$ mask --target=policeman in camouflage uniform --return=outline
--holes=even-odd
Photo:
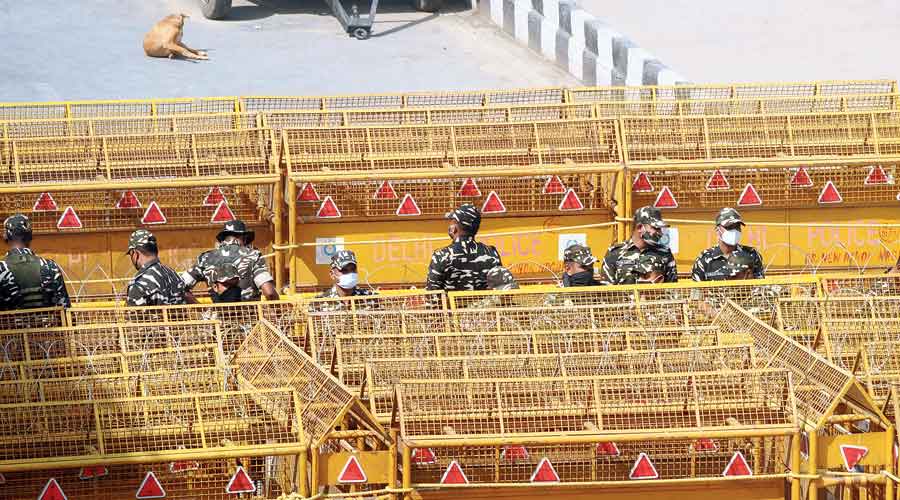
[[[233,303],[242,301],[242,291],[239,286],[240,276],[238,270],[234,264],[229,262],[223,262],[213,267],[211,272],[209,284],[212,299],[214,303]]]
[[[260,251],[251,245],[255,235],[254,231],[248,230],[245,224],[239,220],[234,220],[226,223],[223,229],[218,233],[217,238],[218,243],[216,248],[205,252],[199,256],[195,265],[189,270],[181,273],[181,277],[188,289],[192,289],[198,282],[204,281],[209,285],[212,269],[217,265],[224,263],[231,263],[237,268],[240,275],[239,287],[242,291],[242,300],[247,301],[259,300],[262,293],[268,300],[278,300],[279,296],[274,284],[274,280]]]
[[[56,306],[69,307],[71,304],[60,267],[53,261],[39,257],[29,248],[33,234],[31,221],[25,215],[15,214],[6,219],[4,225],[6,242],[10,248],[4,259],[6,273],[0,268],[0,293],[7,296],[0,300],[0,304],[6,302],[6,307],[21,309]]]
[[[359,278],[358,279],[357,259],[355,253],[349,250],[342,250],[337,252],[332,256],[330,274],[334,283],[330,289],[316,296],[318,298],[337,298],[349,296],[364,296],[375,295],[375,292],[370,289],[358,286]]]
[[[594,279],[594,265],[598,259],[592,254],[591,249],[587,246],[578,244],[574,244],[565,249],[563,261],[565,271],[562,278],[563,283],[563,287],[570,287],[593,286],[601,284]]]
[[[481,212],[471,204],[464,204],[445,216],[450,220],[448,234],[452,240],[451,245],[437,250],[433,253],[427,276],[426,290],[487,290],[487,272],[494,267],[502,266],[500,254],[495,247],[478,242],[474,239],[480,227],[481,219]]]
[[[739,212],[733,208],[722,208],[715,220],[718,241],[717,245],[703,251],[696,260],[692,270],[692,280],[697,281],[706,281],[734,279],[734,277],[728,275],[728,259],[733,255],[746,254],[752,263],[748,279],[759,278],[764,278],[764,270],[762,260],[757,250],[752,247],[740,245],[741,227],[745,225]]]
[[[506,267],[498,266],[487,271],[486,280],[488,289],[500,291],[518,289],[519,286],[511,272]],[[488,309],[512,305],[512,296],[496,294],[491,294],[480,300],[474,301],[467,307],[475,309]]]
[[[177,305],[196,301],[185,299],[185,285],[176,272],[160,263],[158,257],[158,245],[155,236],[149,231],[141,229],[133,232],[129,239],[127,254],[135,268],[138,272],[128,286],[126,304],[132,306]]]
[[[636,265],[633,269],[634,277],[635,284],[649,284],[662,283],[665,278],[668,263],[660,254],[652,252],[646,252],[641,254]]]
[[[663,230],[669,226],[663,221],[660,209],[650,206],[646,206],[638,209],[634,214],[632,235],[630,239],[610,247],[603,261],[601,275],[600,284],[634,284],[637,280],[637,274],[633,271],[641,255],[650,254],[659,259],[664,263],[665,270],[663,282],[676,282],[678,278],[675,260],[668,246],[668,236]]]

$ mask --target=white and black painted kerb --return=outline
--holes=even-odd
[[[686,82],[684,78],[623,35],[585,10],[579,8],[574,0],[481,0],[479,8],[506,32],[523,44],[551,59],[588,85],[671,85]]]

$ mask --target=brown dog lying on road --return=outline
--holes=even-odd
[[[167,16],[157,23],[153,27],[145,36],[143,42],[143,48],[147,56],[156,57],[171,57],[179,56],[189,59],[199,59],[204,60],[208,59],[206,52],[189,48],[181,42],[183,31],[184,21],[188,16],[184,14],[173,14]]]

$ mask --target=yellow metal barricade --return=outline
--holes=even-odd
[[[164,116],[141,116],[45,119],[0,121],[0,135],[5,139],[17,139],[63,137],[114,136],[123,135],[142,135],[166,133],[198,133],[218,131],[245,130],[260,128],[259,115],[247,113],[218,113],[216,114],[184,114]]]

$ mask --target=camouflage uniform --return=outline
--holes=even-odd
[[[5,262],[0,261],[0,310],[6,310],[14,308],[15,304],[20,300],[20,291],[11,272]]]
[[[487,289],[486,275],[489,270],[502,264],[500,255],[496,248],[473,240],[480,226],[481,212],[471,204],[464,204],[446,216],[447,219],[455,220],[461,229],[469,234],[456,238],[451,245],[437,250],[433,253],[427,276],[426,290],[482,290]]]
[[[708,281],[730,279],[735,274],[729,274],[728,259],[719,246],[719,244],[703,251],[696,260],[692,270],[692,280],[697,281]],[[746,256],[752,270],[752,278],[764,278],[764,268],[760,254],[755,248],[738,244],[731,255],[741,257]],[[736,225],[745,225],[739,213],[734,208],[722,208],[716,219],[716,226],[726,227]]]
[[[498,266],[489,270],[486,275],[486,281],[489,289],[500,291],[518,289],[519,286],[512,274],[506,267]],[[486,309],[499,307],[504,304],[508,305],[510,297],[498,294],[493,294],[487,296],[480,300],[472,302],[468,307],[475,309]]]
[[[185,285],[176,272],[160,263],[158,259],[154,259],[143,266],[128,285],[126,305],[134,306],[172,305],[185,304]],[[147,230],[138,230],[133,232],[129,239],[128,252],[141,248],[157,252],[157,242],[155,236]]]
[[[642,254],[649,254],[663,263],[665,269],[663,282],[678,282],[677,271],[674,257],[667,246],[646,246],[642,252],[635,244],[632,239],[610,246],[603,262],[600,283],[605,285],[614,284],[634,284],[638,277],[634,269],[637,265]],[[646,206],[637,210],[634,215],[634,224],[645,224],[661,229],[667,227],[658,208]]]
[[[242,221],[237,220],[226,223],[221,232],[217,235],[218,243],[217,248],[204,252],[199,256],[195,265],[189,270],[181,273],[181,278],[189,291],[200,281],[210,283],[213,268],[218,265],[229,263],[236,267],[240,276],[239,286],[242,291],[242,301],[250,301],[259,300],[261,295],[260,288],[266,283],[274,280],[260,251],[255,248],[243,246],[236,243],[223,243],[224,238],[231,235],[244,236],[249,237],[247,243],[252,242],[254,232],[248,230]]]
[[[209,277],[210,291],[210,297],[214,303],[233,303],[242,301],[242,290],[238,287],[240,276],[238,270],[235,265],[229,262],[225,262],[213,266]],[[220,293],[212,289],[219,283],[226,288]]]
[[[52,260],[39,257],[29,248],[10,248],[4,260],[9,276],[4,278],[0,271],[0,292],[9,291],[10,296],[0,301],[9,303],[12,308],[28,308],[58,306],[67,307],[71,305],[61,268]],[[26,235],[29,240],[33,229],[30,220],[22,214],[16,214],[6,219],[4,225],[6,240]],[[22,286],[24,281],[33,282],[30,286]],[[12,290],[9,281],[15,282],[15,291]]]
[[[656,273],[665,276],[667,268],[667,262],[658,253],[650,252],[645,252],[640,255],[637,263],[633,269],[634,278],[636,283],[641,283],[649,275]]]
[[[592,286],[601,284],[594,279],[594,265],[597,261],[596,257],[592,254],[590,247],[578,244],[574,244],[565,249],[563,260],[565,262],[572,262],[577,264],[586,270],[575,275],[563,274],[563,287]],[[577,275],[577,279],[572,281]]]

